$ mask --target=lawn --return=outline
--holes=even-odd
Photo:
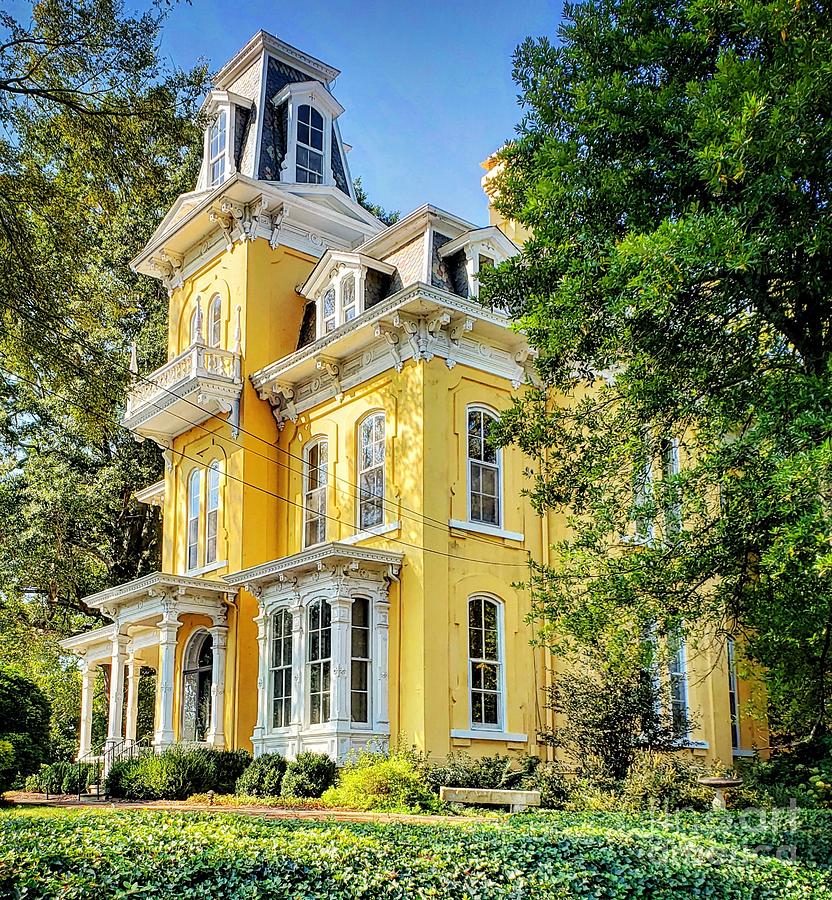
[[[22,898],[225,898],[484,898],[675,898],[832,898],[832,814],[803,812],[791,819],[784,814],[762,826],[756,818],[730,814],[663,816],[559,813],[515,816],[486,823],[460,820],[450,825],[348,824],[320,821],[272,821],[229,814],[142,811],[14,809],[0,812],[0,896]],[[777,847],[788,859],[774,858]]]

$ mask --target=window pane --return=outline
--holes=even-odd
[[[477,724],[482,724],[483,718],[482,696],[479,692],[472,695],[472,721]]]
[[[353,722],[362,723],[367,723],[368,719],[368,694],[361,692],[353,692],[351,696],[351,718]]]
[[[497,667],[493,665],[482,663],[479,667],[482,678],[482,686],[488,690],[497,690]]]
[[[499,725],[498,712],[498,699],[496,694],[490,693],[484,695],[483,700],[483,724],[495,725]]]

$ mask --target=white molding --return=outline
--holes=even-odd
[[[710,746],[709,742],[701,740],[696,740],[688,738],[684,738],[674,743],[674,749],[695,749],[708,750]]]
[[[178,576],[156,572],[135,580],[97,593],[84,598],[84,603],[91,608],[101,608],[106,604],[128,601],[143,595],[157,595],[166,590],[181,594],[194,593],[204,596],[213,596],[219,599],[236,593],[236,588],[229,587],[229,583],[185,576]]]
[[[165,498],[165,481],[162,479],[147,487],[136,491],[134,494],[135,499],[140,503],[153,506],[162,506]]]
[[[732,756],[735,758],[754,758],[758,755],[758,751],[752,749],[748,749],[732,748]]]
[[[227,560],[222,560],[189,570],[187,574],[191,577],[200,576],[217,570],[227,566],[228,564]]]
[[[388,523],[369,529],[361,530],[350,536],[341,540],[340,544],[354,545],[362,541],[381,536],[397,531],[401,528],[401,520]]]
[[[449,527],[459,530],[520,542],[525,542],[525,535],[522,533],[515,532],[482,523],[452,519],[448,519],[448,523]]]
[[[450,736],[454,738],[472,740],[479,740],[498,741],[516,743],[525,743],[529,741],[528,734],[507,732],[497,729],[492,730],[488,729],[451,729]]]

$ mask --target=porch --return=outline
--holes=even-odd
[[[107,731],[103,758],[113,760],[115,747],[130,747],[136,743],[141,668],[156,670],[153,746],[159,751],[183,736],[222,749],[226,743],[224,728],[228,602],[237,590],[221,582],[156,573],[86,598],[87,606],[103,611],[114,623],[61,641],[62,648],[79,656],[82,679],[81,716],[78,759],[93,758],[92,734],[94,686],[98,667],[110,667]],[[197,616],[204,625],[191,630],[187,648],[180,648],[182,699],[177,705],[177,648],[184,618]],[[188,727],[191,734],[182,735]],[[180,715],[174,718],[178,706]]]

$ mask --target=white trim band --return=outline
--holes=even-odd
[[[524,733],[512,733],[494,729],[482,729],[451,729],[450,734],[451,738],[474,740],[479,740],[498,741],[516,743],[524,743],[528,742],[528,735]]]
[[[524,542],[525,538],[524,534],[481,523],[452,519],[448,519],[449,528],[476,533],[518,542]]]

